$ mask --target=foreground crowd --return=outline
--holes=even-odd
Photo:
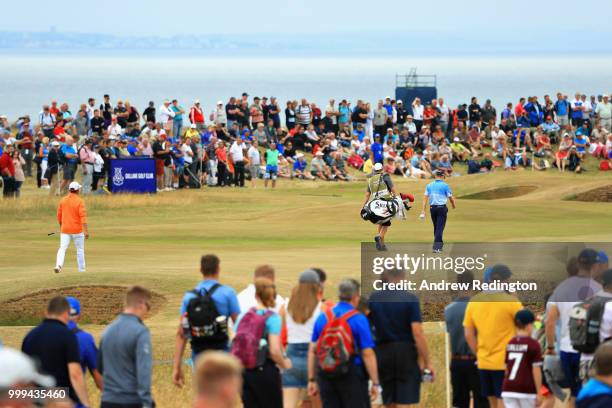
[[[5,196],[18,196],[25,177],[35,177],[38,186],[60,194],[80,173],[85,194],[102,189],[109,180],[110,159],[147,157],[156,159],[157,186],[159,191],[207,186],[243,186],[250,177],[253,187],[259,177],[271,181],[273,187],[277,177],[331,180],[349,180],[348,166],[370,173],[374,163],[382,163],[388,173],[406,177],[430,177],[435,169],[450,175],[459,174],[453,165],[465,162],[468,174],[494,171],[495,167],[510,170],[521,168],[540,170],[556,167],[561,171],[584,172],[584,159],[590,155],[599,161],[599,170],[609,170],[612,159],[612,106],[608,95],[590,96],[577,93],[572,100],[559,92],[555,100],[546,94],[541,104],[536,96],[521,99],[514,105],[510,103],[499,113],[488,99],[482,107],[476,98],[453,109],[441,98],[422,102],[418,97],[409,103],[387,97],[375,105],[359,100],[353,105],[344,98],[338,105],[332,98],[324,110],[303,98],[299,101],[287,101],[283,108],[274,97],[252,98],[245,92],[241,97],[218,102],[208,116],[198,100],[187,110],[176,100],[164,102],[158,109],[153,101],[141,112],[127,101],[112,103],[109,95],[105,95],[100,105],[91,97],[73,113],[67,103],[45,105],[37,118],[21,117],[12,123],[4,116],[0,116],[0,166]],[[307,162],[305,153],[312,153],[311,163]]]
[[[194,390],[194,408],[230,408],[240,401],[247,408],[343,407],[348,408],[377,406],[402,407],[419,404],[421,382],[436,381],[423,329],[419,299],[412,293],[387,289],[373,292],[369,299],[362,297],[359,282],[346,278],[339,283],[337,303],[323,298],[326,273],[317,267],[302,272],[287,301],[276,292],[274,268],[266,264],[255,268],[253,283],[239,293],[221,282],[220,260],[214,255],[203,255],[200,266],[203,279],[183,297],[177,327],[172,379],[177,388],[185,385],[183,353],[190,342]],[[612,342],[612,302],[612,273],[605,253],[586,248],[567,264],[568,279],[560,283],[548,299],[545,316],[536,318],[515,296],[502,292],[460,293],[444,312],[452,350],[450,368],[454,407],[553,407],[555,398],[566,399],[561,388],[569,388],[568,406],[608,408],[612,403]],[[49,301],[46,318],[23,339],[22,352],[6,348],[0,349],[0,364],[4,370],[0,385],[0,406],[6,406],[8,389],[35,385],[68,387],[70,400],[81,407],[91,406],[83,375],[89,371],[101,392],[102,408],[154,407],[152,391],[153,353],[150,333],[143,320],[151,310],[152,292],[136,285],[127,291],[124,310],[104,331],[97,346],[92,336],[77,326],[84,313],[77,298],[57,296]],[[485,270],[485,282],[509,282],[513,272],[502,264]],[[383,275],[387,288],[406,279],[404,270],[390,270]],[[576,310],[594,308],[597,304],[602,311],[577,318]],[[596,337],[586,335],[585,324],[600,327]],[[458,282],[470,282],[474,277],[469,271],[458,276]]]

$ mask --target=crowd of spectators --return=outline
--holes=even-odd
[[[149,157],[156,159],[157,186],[159,191],[204,186],[245,186],[245,179],[251,179],[251,187],[259,177],[271,181],[274,187],[277,177],[313,180],[351,180],[348,166],[369,173],[374,163],[383,162],[386,172],[405,177],[429,178],[435,169],[450,175],[490,172],[497,168],[512,170],[523,168],[544,170],[555,167],[560,171],[585,172],[584,160],[590,156],[599,161],[595,168],[609,170],[612,159],[612,106],[608,95],[590,96],[578,93],[572,98],[559,92],[555,98],[545,95],[541,104],[536,95],[521,99],[515,104],[509,103],[499,111],[487,100],[482,106],[474,96],[469,103],[450,107],[443,99],[403,101],[387,97],[373,105],[365,101],[330,100],[323,109],[303,98],[299,101],[289,101],[283,106],[273,97],[250,97],[245,91],[240,98],[231,97],[227,102],[220,101],[207,113],[198,99],[187,109],[176,100],[165,100],[158,108],[152,100],[142,112],[127,101],[113,101],[105,94],[101,104],[91,97],[73,113],[68,104],[54,101],[44,106],[37,117],[23,116],[12,122],[0,115],[0,166],[5,196],[18,196],[23,182],[29,177],[35,177],[38,188],[49,188],[53,194],[59,193],[80,173],[85,194],[105,188],[111,158]]]
[[[386,288],[373,292],[369,298],[362,296],[360,284],[352,278],[339,281],[337,302],[323,298],[327,273],[316,267],[302,271],[287,300],[276,292],[274,268],[268,264],[256,267],[252,283],[239,293],[222,282],[221,261],[214,254],[201,257],[201,280],[192,291],[185,292],[179,314],[171,382],[181,389],[185,384],[183,354],[189,342],[191,350],[189,361],[194,364],[195,408],[231,408],[241,401],[245,408],[338,407],[342,408],[419,405],[421,382],[435,381],[436,377],[423,328],[420,301],[413,293],[392,289],[407,278],[404,270],[388,270],[382,276]],[[515,295],[501,291],[460,290],[444,312],[451,347],[450,374],[454,408],[553,407],[560,388],[567,388],[566,403],[571,407],[608,407],[612,401],[612,284],[612,274],[606,253],[587,248],[567,263],[568,278],[560,283],[548,298],[544,315],[539,316],[524,307]],[[10,388],[57,385],[68,389],[67,398],[79,407],[91,407],[84,376],[88,371],[101,392],[101,408],[155,407],[152,389],[154,358],[150,331],[143,321],[151,310],[152,294],[148,289],[136,285],[126,292],[124,311],[105,329],[98,343],[78,326],[83,312],[78,298],[57,296],[50,300],[44,321],[29,332],[23,340],[22,352],[0,347],[0,363],[5,371],[0,379],[0,407]],[[602,307],[600,316],[591,316],[590,323],[597,320],[599,329],[592,353],[578,352],[572,319],[579,318],[571,311],[586,304],[593,305],[596,298]],[[483,281],[501,284],[512,281],[512,270],[500,264],[485,269]],[[456,277],[459,284],[470,282],[476,277],[469,271]]]

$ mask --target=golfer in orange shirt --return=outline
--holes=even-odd
[[[69,191],[68,195],[62,198],[58,206],[57,217],[60,227],[61,234],[60,241],[60,247],[57,254],[55,273],[61,272],[63,265],[66,251],[71,241],[75,244],[79,272],[85,272],[85,258],[84,241],[89,238],[87,223],[87,216],[84,202],[79,195],[81,186],[78,182],[74,181],[69,184]]]

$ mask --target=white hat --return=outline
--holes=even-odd
[[[199,104],[200,102],[199,98],[198,100],[197,98],[194,102],[194,104]]]
[[[219,100],[217,103],[217,105],[223,105],[223,101]]]
[[[304,154],[300,153],[299,152],[296,156],[296,158],[303,158],[304,156]]]
[[[36,369],[34,362],[25,354],[17,350],[6,347],[0,348],[0,366],[4,367],[0,381],[0,388],[7,389],[15,385],[23,383],[33,383],[45,387],[51,387],[55,385],[55,380],[50,376],[40,374]]]
[[[322,156],[324,155],[322,151],[318,150],[320,151],[317,151],[315,155],[318,156]]]
[[[403,104],[403,101],[400,99],[399,99],[395,102],[398,104]]]
[[[76,191],[80,190],[82,186],[76,181],[74,181],[69,184],[69,190],[72,191]]]
[[[385,99],[391,99],[391,97],[390,96],[386,96]]]
[[[609,95],[607,94],[603,94],[602,98],[609,98]]]
[[[384,166],[380,163],[376,163],[375,165],[374,163],[373,170],[377,172],[382,171],[383,167]]]
[[[192,129],[196,129],[197,128],[196,124],[191,124],[190,127]]]
[[[56,141],[54,141],[50,144],[53,146],[60,146],[60,142],[59,142],[55,140]]]
[[[454,137],[453,141],[455,142],[459,142],[460,140],[460,138],[458,137]]]

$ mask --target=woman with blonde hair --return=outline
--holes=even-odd
[[[283,373],[283,394],[284,408],[296,408],[303,398],[308,384],[307,361],[308,349],[312,336],[315,321],[321,312],[321,302],[323,295],[322,287],[318,273],[310,268],[299,275],[298,285],[293,288],[291,296],[286,308],[285,321],[287,332],[287,355],[292,364],[292,368]],[[311,406],[316,407],[321,406],[319,399],[311,399]]]
[[[232,346],[232,352],[244,363],[242,400],[244,408],[281,408],[283,404],[283,398],[281,388],[281,377],[279,369],[289,370],[292,365],[290,360],[283,355],[280,336],[282,323],[280,315],[274,312],[276,293],[276,288],[272,281],[266,278],[256,278],[255,283],[255,290],[257,305],[239,316],[235,325],[235,335]],[[247,346],[253,346],[253,338],[257,336],[261,334],[258,348],[254,351]],[[255,362],[252,366],[248,365]]]

